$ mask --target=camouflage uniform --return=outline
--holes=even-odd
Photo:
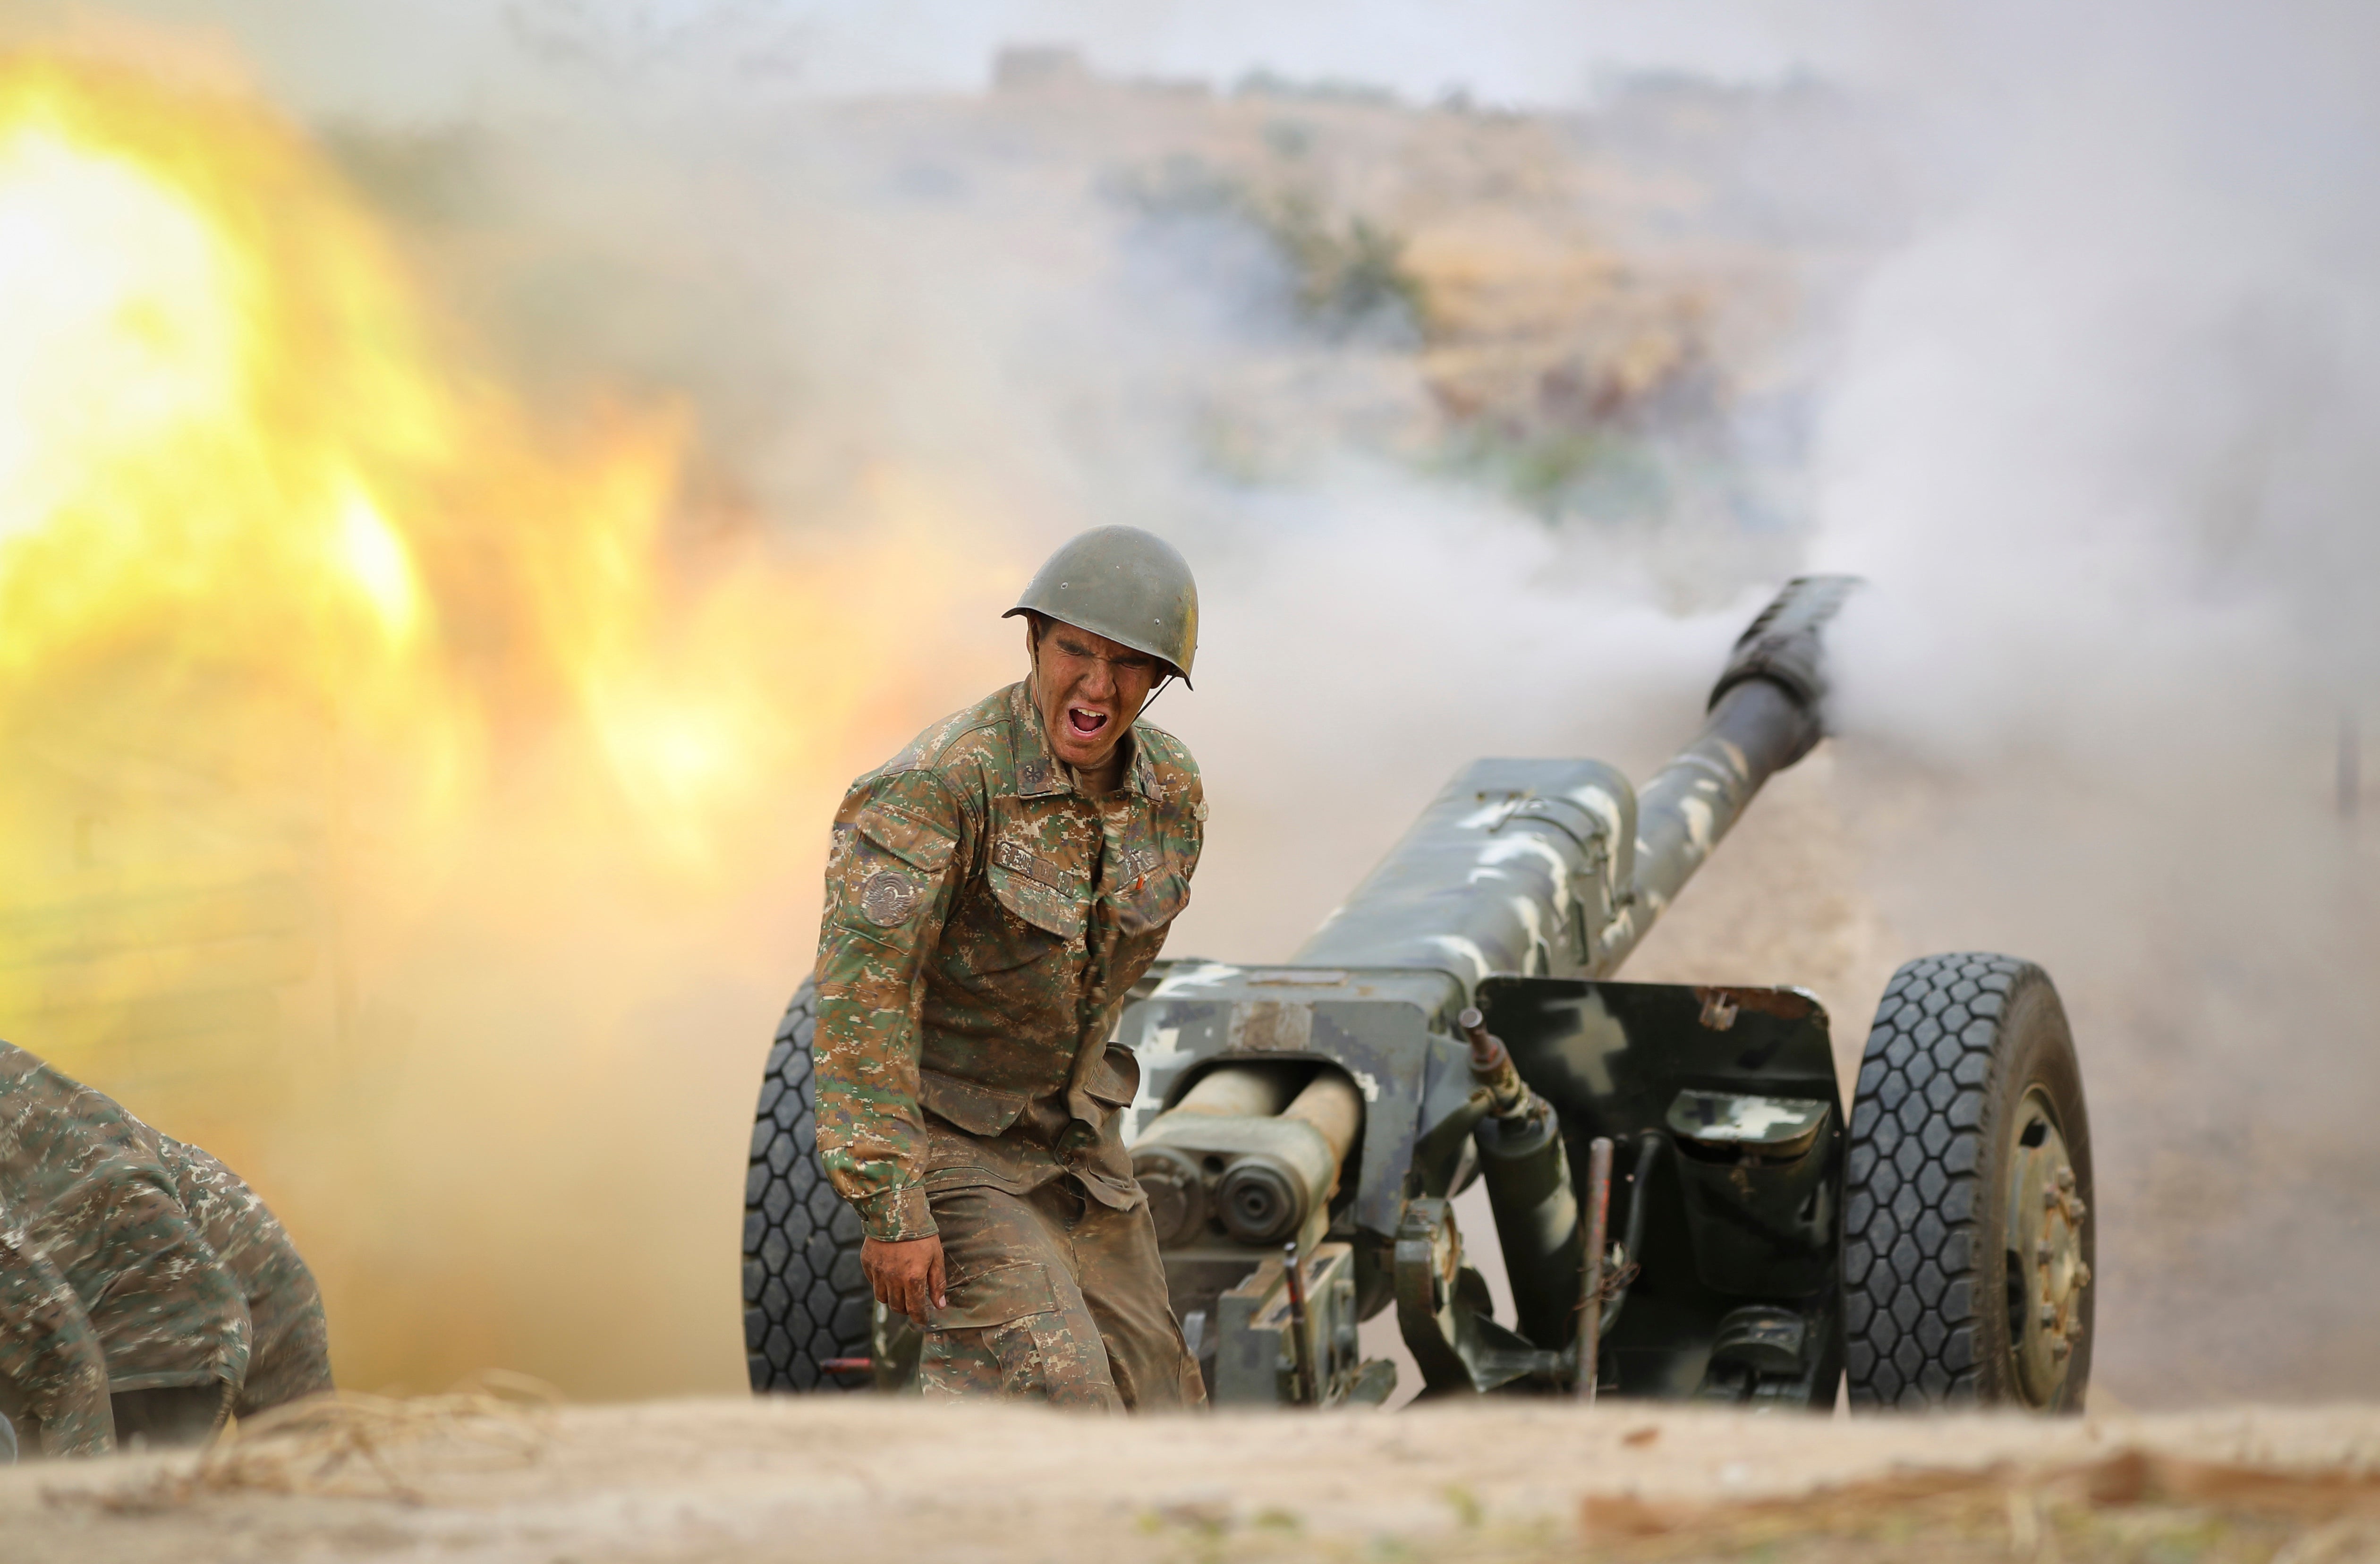
[[[929,728],[892,761],[855,782],[836,816],[817,972],[818,1145],[828,1174],[876,1240],[941,1235],[949,1304],[927,1320],[921,1375],[929,1394],[1002,1393],[1077,1404],[1141,1407],[1200,1401],[1204,1392],[1167,1301],[1153,1229],[1119,1130],[1140,1074],[1129,1051],[1107,1047],[1115,1011],[1153,959],[1188,895],[1207,815],[1197,768],[1178,739],[1145,723],[1131,729],[1121,791],[1102,800],[1084,795],[1049,748],[1026,685],[1019,683]]]
[[[67,1078],[25,1051],[0,1042],[0,1409],[49,1455],[105,1453],[115,1446],[118,1420],[157,1429],[188,1418],[174,1404],[198,1402],[198,1430],[331,1386],[322,1308],[313,1279],[278,1221],[239,1178],[206,1152],[160,1134],[103,1095]]]

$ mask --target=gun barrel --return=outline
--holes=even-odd
[[[1740,637],[1714,690],[1701,733],[1637,794],[1616,770],[1593,760],[1482,759],[1457,775],[1372,874],[1291,959],[1298,966],[1427,969],[1444,973],[1463,993],[1491,973],[1608,977],[1618,968],[1771,775],[1803,757],[1823,736],[1823,631],[1855,582],[1840,576],[1791,580]]]
[[[1857,582],[1852,576],[1800,576],[1788,583],[1740,637],[1712,694],[1705,725],[1638,793],[1631,919],[1609,944],[1602,969],[1615,969],[1731,828],[1767,778],[1806,756],[1824,735],[1825,682],[1822,632]]]
[[[1760,786],[1802,749],[1801,734],[1815,726],[1815,719],[1776,685],[1755,680],[1736,685],[1723,696],[1698,735],[1646,783],[1639,794],[1639,833],[1633,891],[1647,922],[1658,917],[1736,821]]]

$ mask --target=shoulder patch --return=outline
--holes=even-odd
[[[895,927],[906,921],[924,899],[923,888],[913,879],[895,870],[884,869],[873,874],[862,885],[859,897],[859,910],[871,922],[880,927]]]

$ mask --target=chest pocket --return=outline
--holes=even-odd
[[[1140,937],[1162,932],[1186,905],[1190,892],[1189,879],[1165,866],[1107,896],[1113,912],[1115,928],[1125,937]]]
[[[1185,863],[1177,851],[1184,842],[1178,827],[1185,813],[1161,802],[1144,815],[1112,815],[1105,821],[1106,842],[1100,896],[1110,926],[1127,940],[1160,936],[1187,904],[1190,887]]]
[[[1066,870],[1016,838],[1002,838],[993,843],[986,866],[986,880],[993,895],[1003,907],[1030,925],[1068,942],[1081,940],[1086,927],[1089,889],[1087,876]]]

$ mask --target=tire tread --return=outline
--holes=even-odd
[[[1853,1406],[1918,1409],[1973,1403],[1978,1399],[1976,1333],[1983,1256],[1976,1243],[1981,1189],[1990,1062],[2007,995],[2037,968],[2028,962],[1991,953],[1963,952],[1925,957],[1900,967],[1888,985],[1864,1051],[1846,1156],[1844,1273],[1849,1393]]]
[[[870,1387],[867,1376],[827,1374],[821,1365],[830,1358],[868,1354],[871,1298],[857,1260],[863,1235],[857,1215],[834,1194],[815,1152],[815,1096],[810,1047],[816,1015],[815,988],[806,980],[790,1001],[770,1050],[756,1111],[746,1187],[744,1264],[745,1331],[750,1383],[754,1392],[856,1390]]]

